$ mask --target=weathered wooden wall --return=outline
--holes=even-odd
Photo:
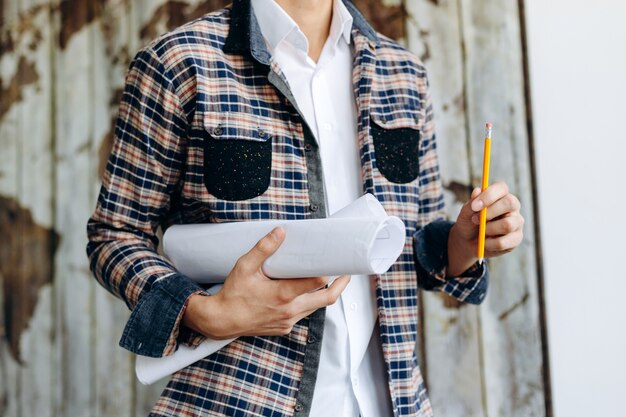
[[[128,313],[124,305],[102,290],[90,276],[85,255],[85,223],[95,204],[101,172],[111,145],[113,124],[127,66],[138,47],[162,32],[224,5],[223,0],[2,0],[0,4],[0,282],[0,416],[145,416],[164,384],[144,388],[133,379],[133,357],[116,345]],[[489,295],[483,307],[462,306],[438,294],[423,294],[421,357],[437,416],[542,416],[547,414],[540,314],[540,298],[533,231],[532,194],[524,89],[522,43],[518,0],[361,0],[356,2],[380,30],[404,43],[423,59],[429,69],[437,119],[441,162],[451,215],[456,213],[471,185],[479,183],[482,124],[487,119],[496,125],[492,176],[506,180],[522,201],[527,222],[525,243],[516,253],[491,263],[493,278]]]

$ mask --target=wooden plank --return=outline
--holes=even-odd
[[[475,181],[477,181],[482,163],[482,132],[484,122],[488,120],[495,124],[494,143],[492,150],[492,178],[506,181],[523,203],[523,214],[527,221],[525,228],[525,242],[513,253],[490,262],[493,278],[489,295],[481,311],[482,334],[484,353],[483,358],[487,397],[487,414],[493,416],[539,416],[545,414],[542,372],[542,356],[533,225],[532,204],[532,186],[529,165],[519,11],[517,0],[460,0],[467,60],[466,67],[469,130],[471,138],[471,158]]]
[[[79,2],[68,0],[61,2],[55,1],[55,20],[58,45],[55,49],[56,133],[55,157],[56,161],[56,186],[55,227],[63,233],[56,259],[56,312],[56,331],[57,335],[59,391],[56,400],[56,414],[76,416],[91,415],[95,403],[94,394],[94,363],[97,359],[93,353],[93,311],[95,282],[91,276],[85,254],[86,240],[85,223],[93,208],[91,172],[94,122],[93,105],[95,100],[92,80],[93,68],[93,34],[90,26],[96,6],[95,0]]]
[[[50,94],[45,87],[49,84],[47,67],[49,28],[46,8],[36,3],[7,2],[3,12],[4,24],[2,28],[2,84],[0,120],[3,140],[2,149],[11,160],[2,161],[4,184],[0,186],[2,221],[9,223],[2,225],[4,250],[0,250],[0,267],[3,283],[3,311],[6,315],[3,320],[8,346],[2,349],[1,359],[6,388],[2,415],[49,415],[50,403],[51,352],[50,348],[51,326],[50,311],[51,252],[54,238],[50,231],[51,215],[50,171],[51,163],[49,124]]]
[[[93,76],[94,104],[93,144],[91,154],[91,167],[89,172],[91,185],[90,202],[94,209],[101,182],[101,176],[110,152],[116,115],[128,62],[129,16],[130,2],[118,0],[107,2],[103,7],[94,27],[94,72]],[[97,359],[94,363],[95,410],[91,410],[94,416],[128,416],[132,415],[134,386],[133,365],[130,353],[118,346],[124,324],[128,319],[129,313],[123,302],[110,294],[103,288],[96,284],[94,312],[94,354]]]
[[[0,58],[0,118],[0,197],[15,199],[17,195],[18,157],[18,129],[19,115],[12,105],[14,99],[10,99],[12,87],[16,82],[17,59],[12,53],[12,45],[19,13],[18,1],[5,1],[0,4],[1,14],[3,18],[0,22],[0,43],[2,47]],[[8,417],[16,417],[20,415],[19,404],[21,375],[19,364],[11,351],[8,339],[8,323],[9,317],[5,317],[5,304],[10,294],[4,289],[7,285],[7,273],[5,259],[0,259],[0,294],[3,308],[0,309],[0,333],[2,337],[0,341],[0,415]],[[9,208],[6,203],[0,209],[0,217],[5,225],[9,223]],[[0,226],[3,231],[8,226]],[[1,249],[2,258],[6,256]]]
[[[443,1],[435,2],[424,0],[406,3],[408,15],[407,30],[408,46],[425,64],[428,69],[434,108],[439,155],[447,208],[451,218],[456,218],[461,206],[469,197],[471,170],[468,159],[465,109],[464,68],[458,5],[456,1]],[[443,294],[424,292],[422,296],[424,349],[426,355],[421,361],[425,366],[426,379],[435,414],[443,416],[484,416],[482,377],[480,369],[480,351],[479,326],[476,307],[463,305]]]
[[[50,25],[50,10],[45,0],[23,2],[19,42],[14,53],[27,61],[35,81],[24,88],[23,97],[18,109],[21,120],[18,135],[20,142],[19,203],[32,215],[32,223],[22,223],[22,239],[24,239],[21,263],[22,282],[27,286],[30,296],[26,303],[33,303],[31,319],[20,340],[20,350],[23,360],[20,397],[22,415],[51,416],[52,412],[50,405],[52,401],[53,355],[51,344],[53,336],[52,303],[52,258],[57,234],[50,230],[53,222],[52,204],[53,198],[51,182],[53,161],[52,146],[52,98],[52,89],[50,65],[50,49],[53,36]]]

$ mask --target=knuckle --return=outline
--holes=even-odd
[[[513,232],[516,228],[516,223],[517,223],[513,217],[508,217],[504,219],[503,218],[504,224],[504,232],[508,233]]]
[[[256,247],[256,248],[260,253],[264,255],[270,255],[273,249],[273,245],[269,238],[266,237],[257,242]]]
[[[517,198],[513,195],[511,194],[507,194],[506,197],[506,201],[510,208],[511,207],[512,209],[516,209],[518,204]]]
[[[333,292],[329,291],[326,295],[326,301],[327,305],[331,305],[335,303],[339,297],[340,294],[337,292]]]
[[[281,335],[285,336],[290,334],[292,332],[293,326],[289,325],[284,325],[280,330]]]
[[[494,241],[494,247],[495,251],[503,251],[507,248],[506,241],[504,238],[499,238]]]
[[[283,319],[289,321],[293,320],[293,319],[297,314],[298,313],[296,309],[292,305],[288,305],[283,311],[284,315]]]

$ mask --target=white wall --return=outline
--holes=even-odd
[[[618,0],[526,0],[532,97],[542,235],[543,239],[548,329],[555,417],[597,416],[610,417],[626,417],[626,249],[626,24],[626,2]]]

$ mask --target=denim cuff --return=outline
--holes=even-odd
[[[414,259],[419,285],[426,290],[434,290],[440,288],[447,283],[448,279],[446,272],[448,263],[448,240],[449,234],[454,222],[442,219],[438,219],[417,230],[413,236]],[[461,273],[460,278],[481,278],[485,273],[485,262],[482,265],[477,262],[462,274]]]
[[[177,348],[177,341],[181,325],[181,321],[188,301],[191,295],[204,292],[202,288],[186,276],[179,274],[174,274],[157,281],[147,293],[140,300],[132,312],[123,332],[119,345],[124,348],[136,354],[152,357],[161,357],[173,354]]]

